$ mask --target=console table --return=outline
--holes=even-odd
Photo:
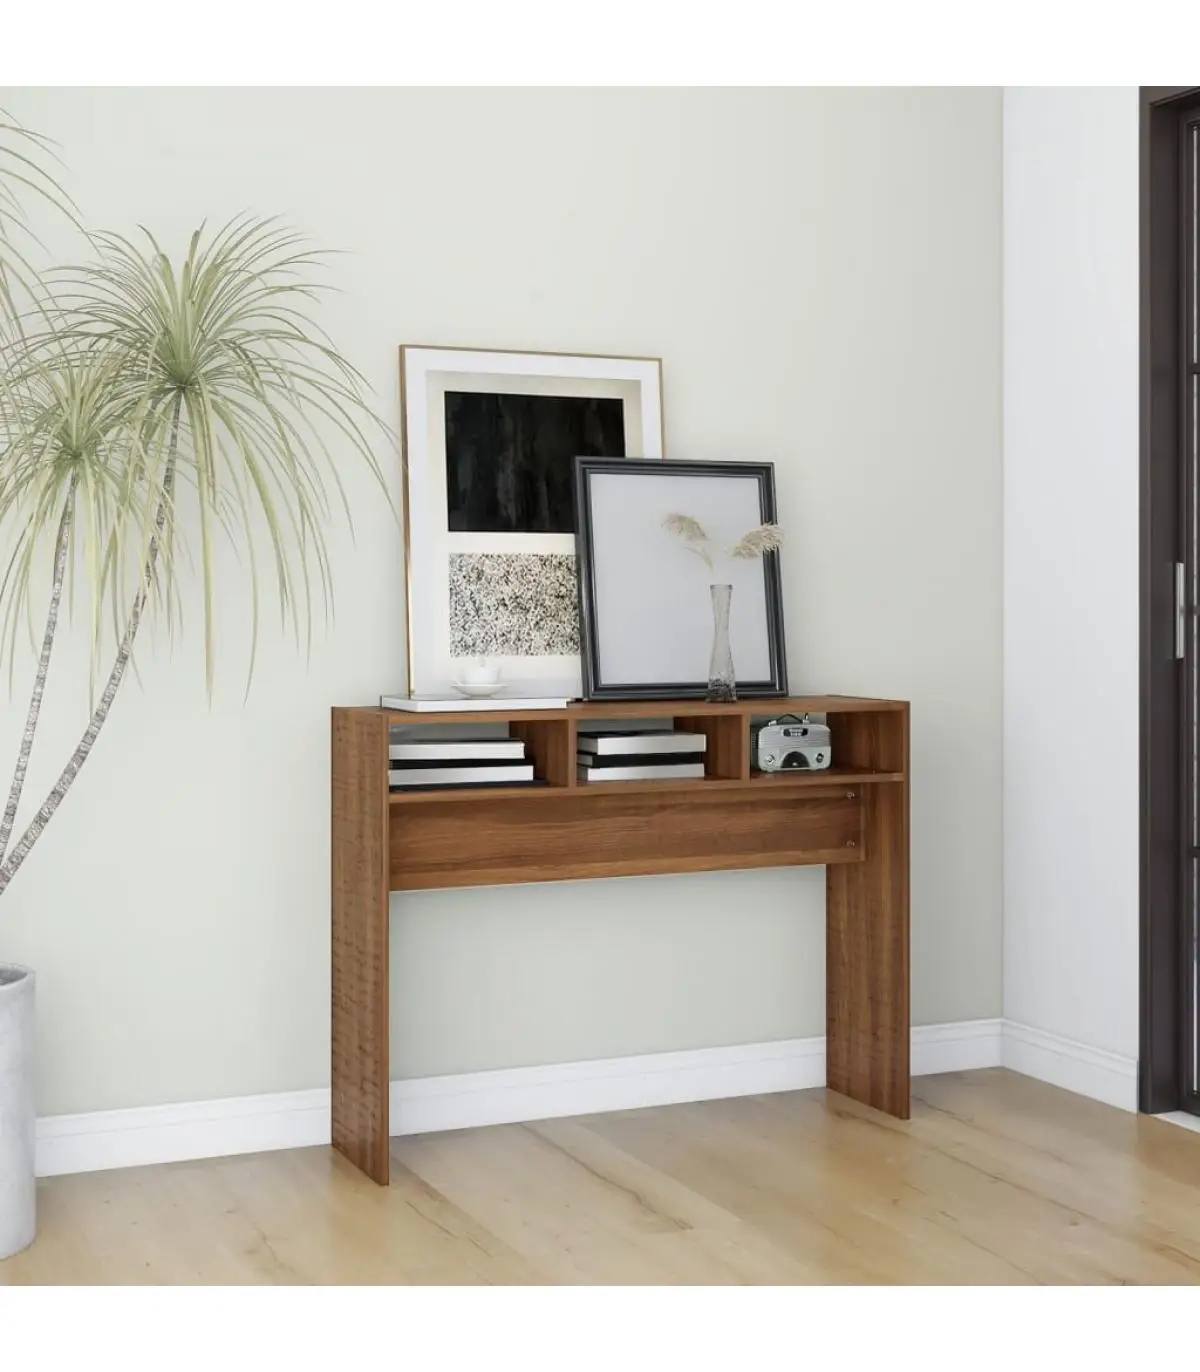
[[[825,696],[718,704],[700,701],[603,703],[543,711],[419,714],[355,707],[332,710],[332,1140],[335,1148],[381,1186],[389,1183],[389,892],[395,891],[810,864],[827,865],[827,1081],[829,1088],[902,1119],[909,1116],[909,708],[907,702]],[[504,723],[524,741],[542,786],[390,792],[387,773],[390,729]],[[705,779],[578,785],[576,779],[576,735],[581,722],[667,718],[707,737]],[[833,768],[815,773],[757,774],[750,767],[750,720],[787,713],[824,713],[832,732]]]

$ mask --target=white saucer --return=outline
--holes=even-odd
[[[454,689],[461,694],[470,698],[488,698],[498,695],[504,688],[504,683],[499,681],[491,683],[467,683],[453,682]]]

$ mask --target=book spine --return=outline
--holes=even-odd
[[[577,779],[589,784],[602,784],[606,782],[652,780],[702,780],[705,775],[703,763],[684,763],[677,765],[631,765],[596,767],[580,765],[577,769]]]
[[[391,761],[412,763],[457,761],[464,765],[482,762],[509,761],[521,762],[525,757],[525,747],[523,742],[481,741],[476,744],[423,742],[392,744],[389,748],[389,757]]]
[[[609,754],[599,755],[577,752],[576,759],[578,765],[596,771],[607,770],[616,767],[657,767],[668,771],[680,768],[703,768],[703,757],[695,754]]]
[[[425,786],[492,783],[505,784],[526,782],[534,779],[533,764],[523,765],[469,766],[411,766],[400,768],[390,768],[388,774],[389,784],[393,786]]]
[[[705,753],[707,741],[703,735],[679,735],[675,736],[655,735],[600,736],[583,734],[578,736],[577,745],[579,751],[599,756],[615,755],[620,756],[695,756]]]

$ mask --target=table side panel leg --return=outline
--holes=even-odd
[[[388,854],[389,799],[387,777],[388,719],[382,711],[332,710],[332,1026],[331,1094],[333,1146],[380,1186],[389,1184],[389,921]]]
[[[909,724],[907,708],[902,712],[840,716],[835,726],[834,760],[884,770],[904,770],[905,781],[864,787],[864,863],[827,867],[827,1087],[901,1119],[910,1115],[909,815]]]

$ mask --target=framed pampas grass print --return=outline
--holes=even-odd
[[[579,456],[660,461],[665,456],[660,359],[406,346],[400,348],[408,679],[410,695],[448,696],[465,660],[483,657],[495,660],[514,695],[578,697],[582,691],[573,480],[574,461]]]
[[[713,700],[785,696],[788,690],[780,561],[783,536],[777,522],[773,464],[728,462],[638,462],[580,458],[575,462],[584,694],[590,700],[705,698]],[[719,655],[732,661],[714,665]]]

